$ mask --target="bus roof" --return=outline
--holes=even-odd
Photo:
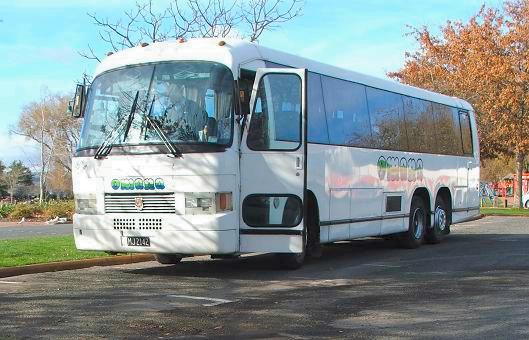
[[[360,83],[365,85],[414,97],[469,110],[473,110],[469,103],[461,99],[444,95],[393,81],[379,78],[353,71],[326,64],[245,41],[237,39],[205,38],[197,38],[185,42],[173,41],[157,42],[144,47],[139,46],[118,52],[106,58],[98,65],[95,76],[109,70],[130,65],[155,62],[182,60],[201,60],[217,62],[226,65],[232,70],[233,74],[237,75],[242,64],[257,60],[263,60],[295,68],[306,68],[310,71],[333,77]],[[221,46],[220,41],[226,42]]]

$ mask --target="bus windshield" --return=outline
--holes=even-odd
[[[233,97],[234,81],[231,71],[225,66],[214,62],[196,61],[178,61],[134,66],[103,73],[94,80],[89,91],[81,136],[77,150],[96,148],[113,135],[112,146],[134,146],[163,144],[161,138],[145,117],[147,115],[158,125],[172,143],[180,145],[191,144],[212,144],[228,146],[231,142],[233,131]]]

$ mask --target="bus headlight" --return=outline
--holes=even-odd
[[[213,214],[221,212],[233,210],[232,197],[232,193],[218,193],[206,192],[204,193],[185,193],[185,213],[189,215],[208,214]]]
[[[76,198],[75,201],[75,211],[77,214],[81,214],[90,215],[97,214],[97,200],[94,198]]]

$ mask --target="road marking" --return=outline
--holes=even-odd
[[[19,284],[20,282],[5,281],[0,281],[0,284]]]
[[[379,264],[374,263],[370,264],[369,263],[367,264],[362,264],[362,265],[367,266],[382,267],[395,268],[399,268],[402,266],[395,265]]]
[[[213,303],[209,303],[203,304],[202,305],[207,307],[220,305],[223,304],[234,302],[234,301],[223,299],[204,297],[193,296],[183,295],[169,295],[169,297],[180,298],[199,300],[214,301]]]

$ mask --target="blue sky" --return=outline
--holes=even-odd
[[[25,104],[40,98],[45,91],[58,92],[70,92],[83,72],[92,73],[97,63],[83,58],[77,53],[89,43],[98,51],[106,52],[108,48],[98,42],[97,30],[86,13],[95,13],[101,17],[118,18],[120,13],[134,5],[134,0],[0,0],[0,160],[10,162],[14,159],[21,159],[29,165],[36,163],[36,148],[21,137],[8,134],[15,125]],[[380,77],[385,77],[386,72],[399,69],[403,64],[405,51],[412,51],[415,47],[414,41],[405,35],[409,30],[406,25],[437,28],[448,20],[465,20],[477,12],[483,3],[497,7],[501,5],[501,0],[425,0],[421,1],[399,0],[306,0],[303,16],[285,24],[280,28],[264,34],[260,40],[260,44]],[[156,0],[156,5],[163,5],[166,0]]]

